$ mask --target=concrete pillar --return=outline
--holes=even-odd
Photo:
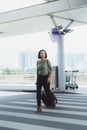
[[[56,28],[54,28],[51,33],[51,35],[50,33],[51,39],[52,41],[57,43],[57,49],[58,55],[57,59],[58,65],[58,84],[59,90],[63,91],[62,90],[64,91],[65,89],[65,69],[64,56],[64,35],[59,32]]]
[[[58,55],[57,59],[58,57],[58,78],[59,84],[58,82],[59,86],[59,90],[65,90],[65,69],[64,56],[64,35],[60,34],[58,36],[57,47]]]

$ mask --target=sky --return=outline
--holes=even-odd
[[[48,32],[39,32],[37,33],[36,33],[32,34],[34,33],[24,35],[14,36],[4,37],[0,38],[0,66],[7,67],[17,68],[18,66],[18,55],[20,51],[33,50],[38,52],[41,49],[45,49],[47,51],[48,55],[48,57],[50,57],[56,54],[54,53],[57,53],[57,44],[56,42],[52,42]],[[74,28],[72,33],[69,33],[64,36],[64,50],[65,54],[72,53],[87,53],[87,25],[83,27],[78,27]]]
[[[74,28],[73,27],[73,32],[72,33],[68,33],[65,37],[65,52],[68,53],[87,53],[87,25],[83,25],[85,26],[78,26]]]
[[[52,42],[51,40],[48,32],[38,32],[40,33],[30,34],[15,36],[13,36],[0,38],[0,60],[1,58],[0,62],[0,66],[6,66],[4,67],[8,66],[13,67],[11,66],[17,67],[18,65],[18,56],[19,52],[28,50],[32,50],[37,52],[41,49],[45,49],[47,51],[48,55],[48,57],[54,55],[56,52],[56,48],[57,44]]]

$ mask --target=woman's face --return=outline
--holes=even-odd
[[[41,59],[45,58],[45,52],[43,51],[40,52],[40,57]]]

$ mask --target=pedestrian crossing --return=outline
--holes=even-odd
[[[40,130],[77,130],[77,129],[82,130],[87,130],[87,95],[81,94],[67,94],[57,93],[55,94],[58,100],[58,102],[56,108],[57,109],[46,108],[44,104],[42,102],[42,112],[40,113],[35,113],[36,109],[36,101],[35,94],[32,94],[32,98],[28,96],[27,98],[20,98],[20,100],[19,101],[16,97],[15,100],[9,100],[5,103],[0,103],[0,130],[35,130],[33,129]]]

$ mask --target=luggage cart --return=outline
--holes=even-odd
[[[76,74],[78,71],[79,70],[75,70],[71,71],[65,71],[65,77],[66,81],[65,85],[65,89],[78,89],[78,85],[76,81]]]

